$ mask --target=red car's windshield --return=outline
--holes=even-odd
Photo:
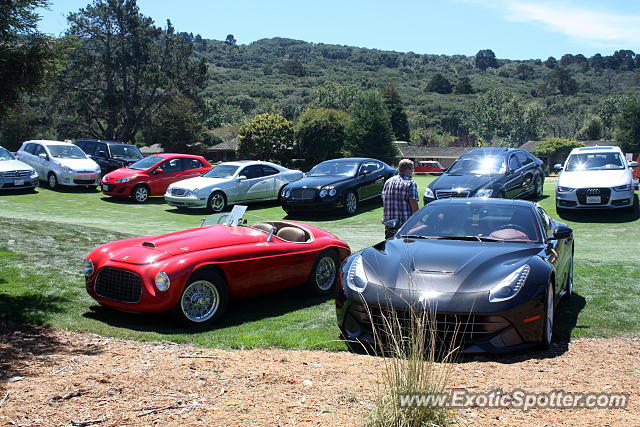
[[[163,158],[162,157],[154,156],[150,156],[145,158],[144,158],[134,163],[128,167],[129,169],[142,170],[146,170],[163,160]]]

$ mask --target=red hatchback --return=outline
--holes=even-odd
[[[143,203],[151,196],[162,196],[170,184],[178,181],[203,175],[213,167],[201,156],[183,154],[165,153],[144,158],[125,168],[120,168],[105,175],[102,179],[101,184],[103,193],[115,197],[131,197],[139,203]]]
[[[414,172],[416,174],[441,175],[446,169],[437,161],[420,161],[415,165]]]

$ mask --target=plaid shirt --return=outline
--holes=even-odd
[[[399,226],[403,224],[412,214],[409,200],[418,200],[417,183],[409,177],[400,174],[390,178],[385,182],[382,194],[384,208],[383,213],[383,221],[394,219],[399,220]]]

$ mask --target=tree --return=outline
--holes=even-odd
[[[550,158],[565,157],[570,153],[573,148],[584,147],[584,143],[573,140],[553,137],[551,138],[547,138],[539,142],[534,150],[534,154],[539,157]]]
[[[225,39],[224,43],[228,45],[236,45],[237,41],[234,36],[233,34],[228,34]]]
[[[598,140],[602,139],[605,133],[605,126],[603,121],[601,117],[592,114],[585,118],[585,120],[582,126],[577,135],[577,139],[582,140]]]
[[[536,103],[524,106],[520,100],[512,94],[497,90],[489,90],[472,103],[466,114],[466,122],[471,132],[490,144],[498,144],[510,146],[518,146],[529,140],[539,139],[544,132],[545,116],[545,111],[543,107]]]
[[[640,145],[640,96],[636,94],[630,94],[621,98],[619,104],[619,112],[616,117],[614,134],[616,139],[623,143],[624,148]]]
[[[352,120],[347,127],[347,135],[345,148],[348,153],[353,156],[371,157],[379,159],[389,163],[394,163],[397,153],[396,147],[392,144],[393,136],[393,132],[391,127],[388,113],[384,105],[384,102],[380,94],[374,91],[367,91],[353,107]]]
[[[169,20],[165,30],[154,26],[152,19],[141,15],[135,0],[94,0],[91,4],[68,17],[70,25],[68,36],[76,40],[78,46],[62,76],[58,95],[62,101],[59,106],[69,115],[64,125],[68,136],[91,136],[100,139],[133,141],[143,123],[152,122],[156,113],[179,94],[196,99],[199,90],[203,87],[206,75],[206,67],[203,61],[197,62],[191,59],[192,44],[176,34]]]
[[[293,123],[285,118],[279,115],[271,113],[264,113],[256,116],[250,121],[240,127],[238,134],[238,156],[242,158],[266,160],[275,160],[281,162],[285,162],[293,157],[294,149],[294,132]]]
[[[455,87],[454,93],[458,94],[473,94],[474,92],[473,88],[470,81],[469,77],[463,77],[461,78],[460,78]]]
[[[425,89],[429,92],[436,92],[442,94],[448,94],[452,92],[452,86],[450,82],[440,73],[436,73],[430,80]]]
[[[309,108],[300,116],[294,128],[297,145],[298,153],[301,157],[315,163],[340,156],[346,137],[346,127],[350,119],[347,113],[339,110],[322,108],[319,109]]]
[[[499,64],[494,53],[491,49],[484,49],[486,50],[481,50],[476,54],[475,59],[475,66],[480,69],[484,71],[488,68],[499,68]]]
[[[547,68],[551,69],[555,69],[557,66],[557,61],[553,56],[549,56],[544,62],[544,64]]]
[[[4,114],[7,108],[17,102],[22,94],[33,92],[49,81],[58,70],[60,65],[57,60],[56,52],[60,46],[53,40],[37,32],[37,23],[39,19],[36,9],[48,6],[49,0],[20,0],[18,1],[0,1],[0,119]]]
[[[311,104],[311,107],[316,108],[332,108],[350,112],[353,106],[363,93],[363,89],[360,85],[349,83],[351,84],[344,84],[328,81],[323,84],[314,90],[314,98]]]
[[[304,77],[306,73],[303,64],[298,61],[294,60],[288,60],[280,65],[280,69],[281,73],[292,75],[299,77]]]
[[[533,78],[534,76],[534,69],[531,65],[523,63],[520,63],[516,68],[516,74],[517,78],[524,81],[525,80],[529,80]]]
[[[545,76],[543,88],[545,93],[550,94],[559,93],[563,95],[573,95],[577,92],[578,86],[577,82],[572,76],[569,70],[565,68],[560,67],[551,71]]]
[[[391,125],[395,136],[396,140],[409,141],[409,125],[407,115],[404,109],[403,102],[394,84],[388,84],[382,87],[381,93],[384,99],[385,105],[390,116]]]

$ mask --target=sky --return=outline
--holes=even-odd
[[[141,13],[154,19],[157,26],[164,26],[169,18],[177,31],[191,32],[209,39],[224,40],[228,34],[233,34],[239,44],[247,44],[263,38],[282,37],[317,43],[336,44],[423,54],[474,55],[481,49],[492,49],[499,59],[545,59],[550,56],[558,58],[567,53],[591,56],[597,52],[607,56],[620,49],[629,49],[640,54],[640,0],[394,0],[237,0],[233,1],[203,0],[137,0]],[[89,0],[51,0],[50,10],[41,10],[40,31],[57,36],[63,34],[67,27],[66,15],[88,5]]]

